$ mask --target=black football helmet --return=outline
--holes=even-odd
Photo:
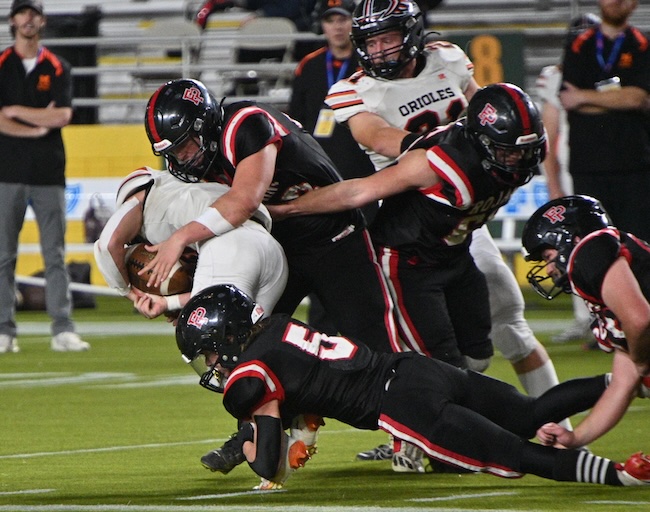
[[[264,314],[263,309],[246,294],[233,285],[225,284],[206,288],[195,295],[184,307],[179,315],[176,331],[176,342],[185,362],[191,365],[201,377],[200,384],[211,391],[222,392],[226,381],[216,368],[217,364],[224,368],[232,369],[237,365],[241,354],[248,344],[252,327]],[[217,362],[208,370],[200,356],[208,353],[218,353]]]
[[[361,66],[368,75],[377,78],[392,79],[397,77],[407,64],[423,51],[425,36],[424,17],[417,4],[410,0],[363,0],[354,10],[351,37]],[[366,39],[390,31],[399,31],[402,35],[402,41],[399,47],[380,52],[387,56],[391,56],[391,60],[378,61],[379,54],[369,54],[366,47]]]
[[[467,111],[466,134],[483,157],[482,167],[496,179],[510,186],[520,186],[528,182],[534,175],[539,173],[539,165],[546,155],[546,134],[539,111],[528,94],[515,85],[507,83],[497,83],[480,88],[470,100]],[[509,161],[513,154],[518,156],[515,161]]]
[[[572,293],[567,273],[568,260],[576,242],[576,236],[581,238],[590,233],[611,225],[611,221],[600,202],[592,197],[581,195],[574,195],[558,198],[548,202],[535,211],[526,223],[522,235],[522,242],[525,261],[537,261],[542,263],[533,267],[527,274],[527,280],[540,295],[550,300],[562,292]],[[553,263],[561,275],[553,279],[545,272],[541,273],[549,262],[544,262],[543,251],[549,248],[557,249],[558,254]],[[548,287],[545,282],[552,279],[552,286]]]
[[[147,104],[145,116],[145,127],[155,155],[162,155],[166,158],[170,173],[184,182],[198,182],[206,175],[217,155],[219,136],[223,119],[222,109],[206,86],[199,81],[190,79],[176,79],[168,82],[155,91]],[[190,137],[195,138],[198,148],[193,157],[182,161],[175,155],[175,150]]]

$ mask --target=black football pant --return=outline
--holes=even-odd
[[[303,252],[287,253],[289,276],[285,290],[275,307],[273,313],[284,313],[292,315],[304,297],[311,293],[318,297],[329,319],[342,335],[364,343],[373,349],[382,352],[391,352],[396,344],[396,330],[393,317],[393,308],[384,277],[378,265],[367,230],[355,232],[336,242],[317,248],[308,248]]]
[[[548,478],[556,478],[556,448],[544,447],[540,452],[528,447],[534,444],[528,441],[545,422],[556,422],[592,407],[606,389],[606,380],[604,375],[567,381],[551,389],[536,399],[518,392],[514,386],[478,373],[460,369],[433,359],[418,358],[404,360],[399,363],[383,402],[379,427],[399,438],[417,445],[434,459],[472,471],[488,472],[498,476],[514,478],[529,472]],[[562,450],[575,453],[566,460],[575,469],[576,450]]]

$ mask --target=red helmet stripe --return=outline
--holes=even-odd
[[[511,87],[505,86],[501,86],[512,98],[519,114],[519,118],[521,119],[523,135],[532,134],[532,123],[526,103],[521,93],[517,90]]]
[[[158,142],[163,139],[157,131],[154,115],[154,107],[156,103],[157,98],[161,91],[164,86],[162,86],[155,91],[150,99],[148,104],[149,108],[147,109],[145,121],[149,130],[149,131],[156,141]]]

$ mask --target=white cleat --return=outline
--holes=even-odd
[[[424,452],[415,446],[406,442],[402,442],[400,450],[392,454],[392,468],[394,472],[409,473],[425,473],[426,471],[423,462]]]

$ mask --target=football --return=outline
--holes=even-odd
[[[145,292],[157,295],[173,295],[191,291],[192,285],[193,268],[187,262],[188,258],[184,257],[173,266],[167,279],[162,282],[159,287],[147,287],[147,282],[151,272],[141,275],[137,274],[155,257],[156,253],[146,251],[144,242],[130,246],[127,250],[126,257],[126,266],[129,279],[131,285]]]

